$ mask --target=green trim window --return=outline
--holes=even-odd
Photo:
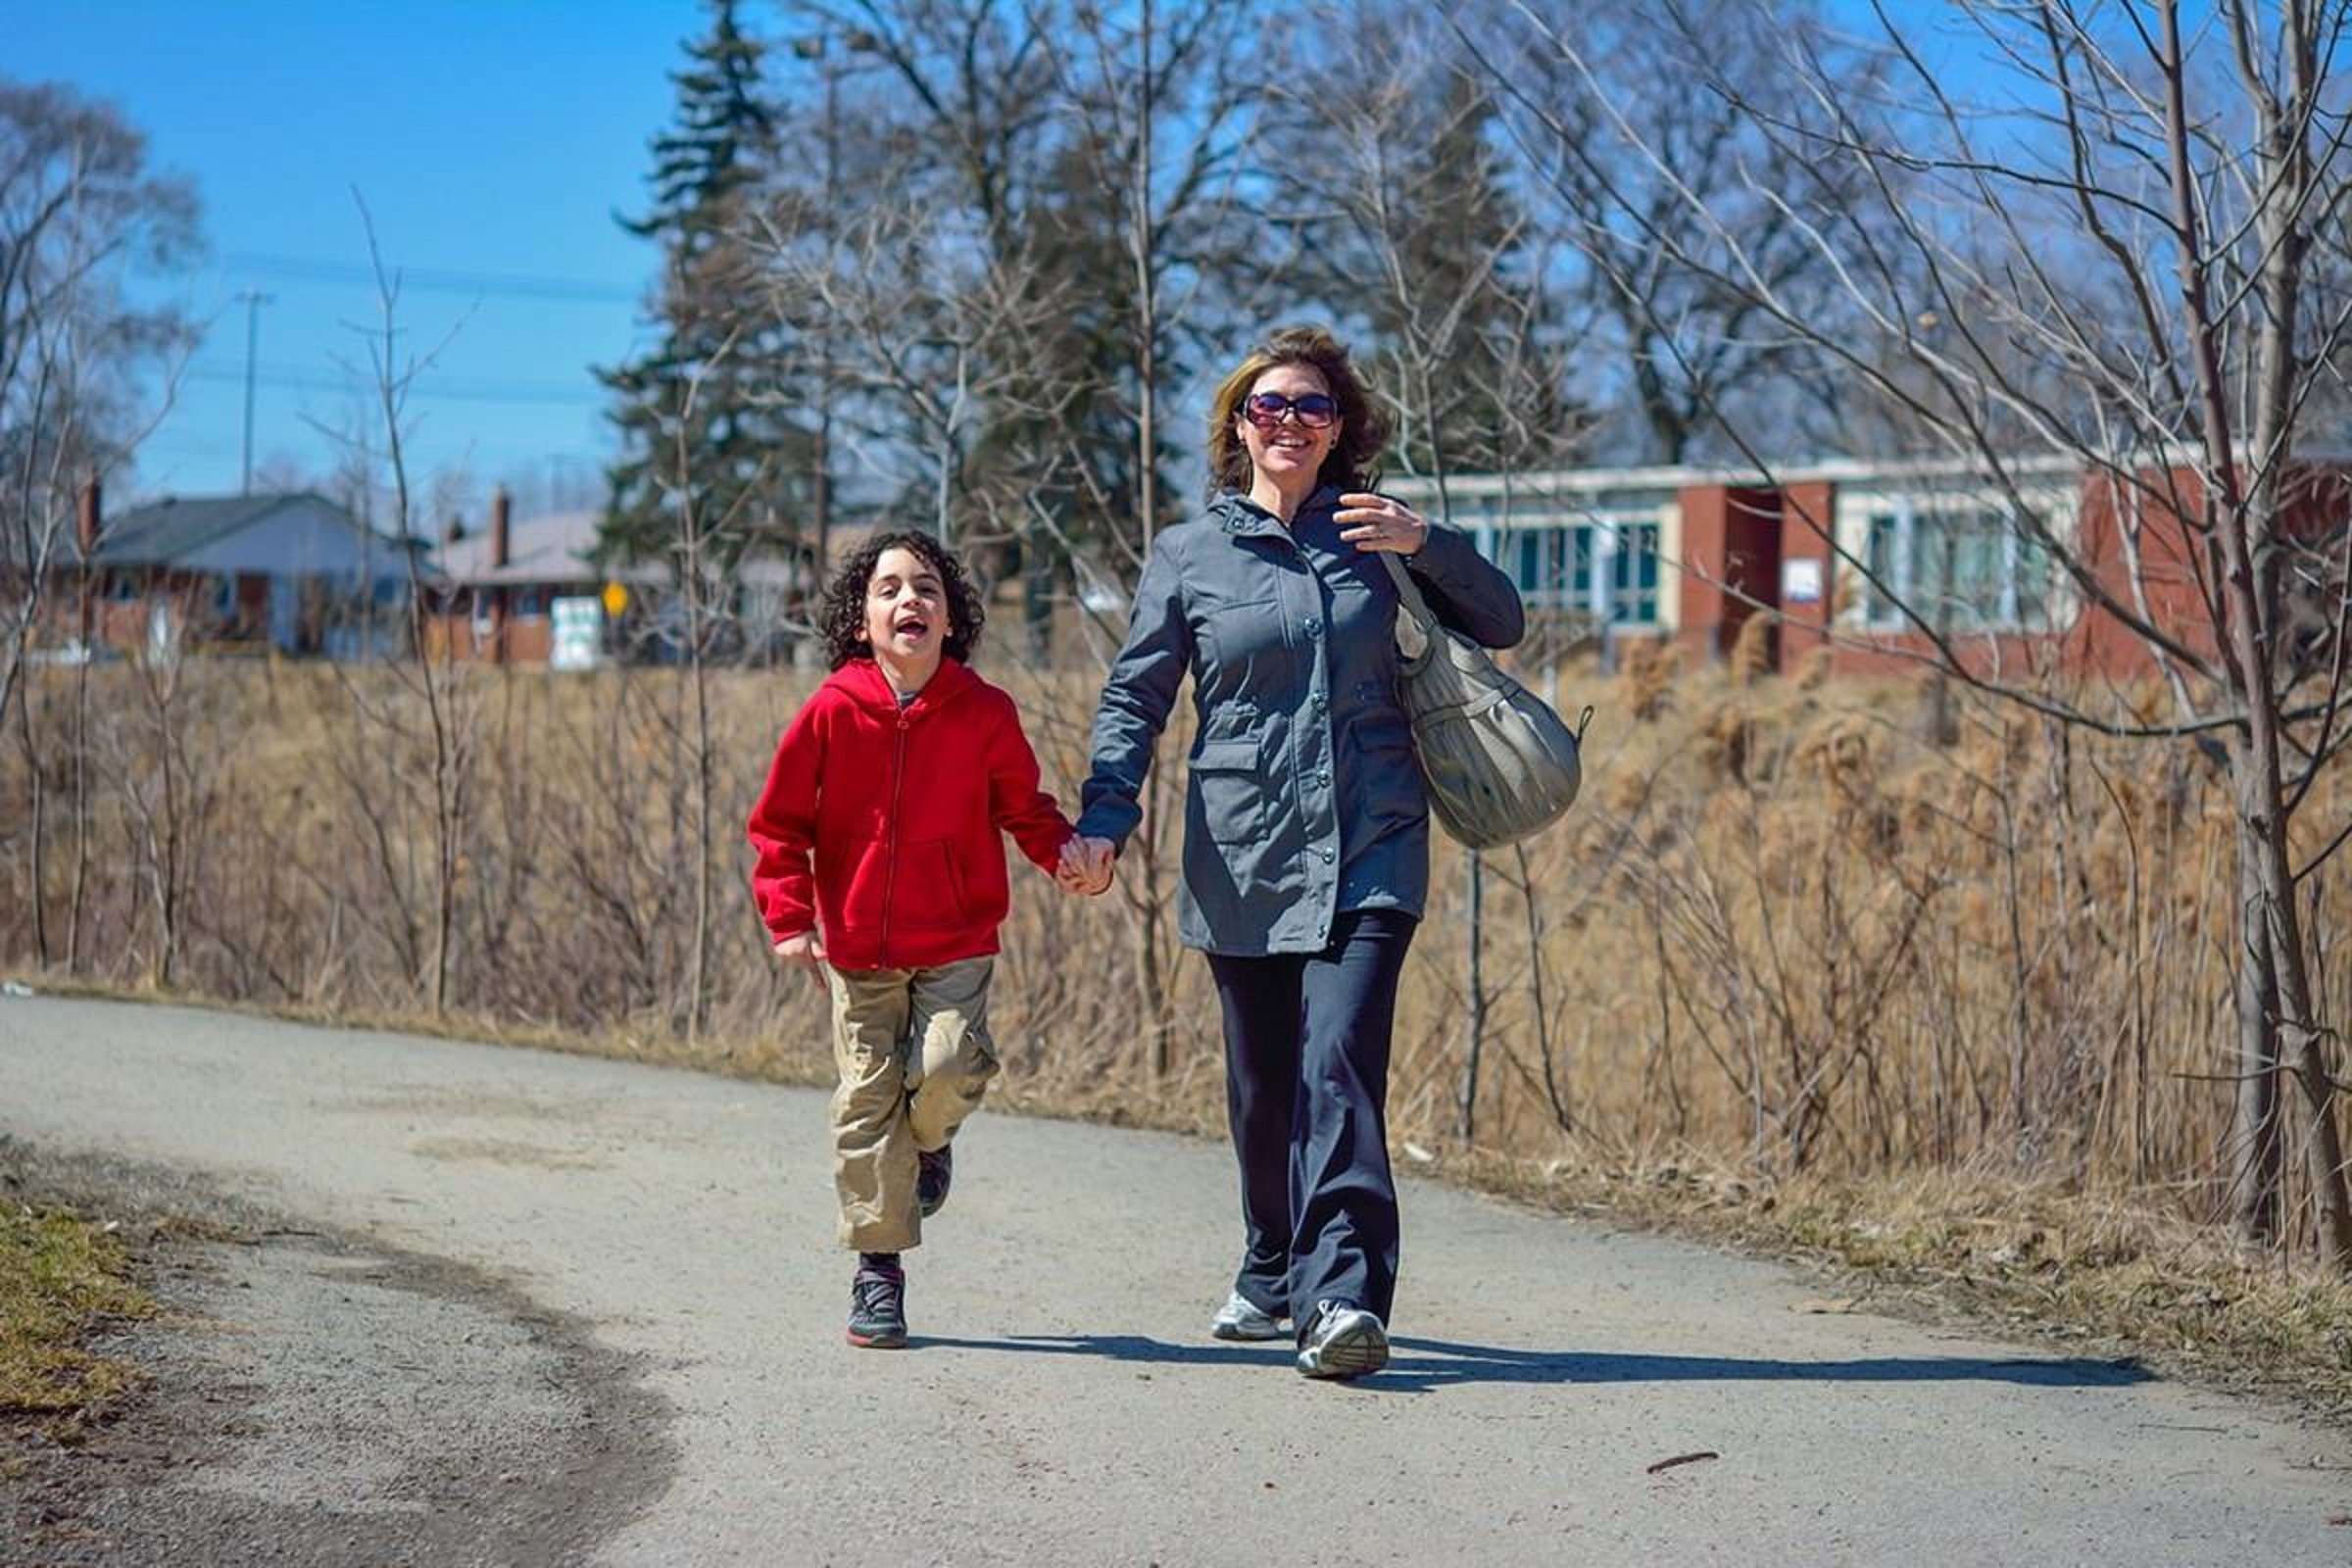
[[[1646,627],[1658,624],[1660,608],[1659,525],[1654,521],[1594,517],[1566,522],[1478,526],[1476,533],[1483,552],[1506,571],[1531,609],[1581,610],[1620,627]]]
[[[2051,603],[2056,584],[2049,552],[2000,510],[1926,505],[1905,498],[1869,516],[1863,559],[1871,573],[1863,598],[1865,623],[1877,629],[1898,629],[1914,624],[1901,606],[1932,627],[1946,624],[1956,631],[2047,630],[2052,624]]]

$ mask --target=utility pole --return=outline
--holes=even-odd
[[[847,57],[877,53],[877,39],[860,28],[811,33],[792,41],[797,57],[816,64],[822,87],[822,235],[829,265],[838,242],[837,212],[840,200],[839,158],[839,87],[844,74],[859,68]],[[808,587],[810,604],[822,594],[830,573],[829,551],[835,496],[831,473],[834,415],[838,375],[830,312],[820,312],[817,327],[818,353],[817,423],[813,454],[811,582]]]
[[[829,555],[833,497],[831,475],[834,382],[833,338],[830,310],[819,313],[819,389],[813,501],[813,580],[809,586],[809,603],[813,605],[824,594],[831,572]],[[827,267],[833,266],[837,232],[838,187],[838,87],[840,72],[821,34],[818,40],[823,83],[823,184],[822,205]]]
[[[258,310],[261,305],[274,302],[274,295],[255,290],[245,290],[234,297],[247,306],[247,338],[244,388],[242,458],[240,495],[249,495],[251,491],[256,355],[258,340]]]

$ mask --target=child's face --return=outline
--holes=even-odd
[[[937,570],[918,554],[900,546],[883,551],[867,583],[864,639],[879,655],[886,653],[901,663],[922,664],[939,659],[951,630],[945,584]]]

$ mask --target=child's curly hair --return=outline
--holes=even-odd
[[[867,590],[881,556],[895,547],[913,553],[938,573],[945,587],[950,627],[945,642],[945,655],[966,663],[979,641],[986,614],[981,597],[967,578],[956,556],[935,536],[917,531],[898,531],[874,535],[842,564],[826,586],[820,615],[831,669],[839,669],[852,661],[872,655],[864,637]]]

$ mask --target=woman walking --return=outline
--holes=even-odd
[[[1386,1149],[1385,1104],[1396,981],[1426,899],[1428,813],[1406,715],[1397,699],[1396,593],[1375,551],[1400,556],[1440,618],[1487,647],[1508,647],[1522,635],[1523,612],[1510,580],[1477,555],[1469,539],[1368,488],[1386,433],[1341,343],[1318,327],[1276,331],[1220,383],[1212,402],[1208,447],[1212,494],[1201,515],[1158,535],[1139,584],[1127,638],[1099,703],[1079,828],[1081,882],[1099,888],[1137,821],[1151,753],[1189,673],[1198,722],[1187,786],[1180,940],[1205,952],[1219,996],[1226,1051],[1229,1120],[1241,1173],[1244,1257],[1210,1332],[1224,1339],[1277,1339],[1290,1319],[1305,1376],[1349,1379],[1384,1367],[1398,1256],[1396,1200]]]

